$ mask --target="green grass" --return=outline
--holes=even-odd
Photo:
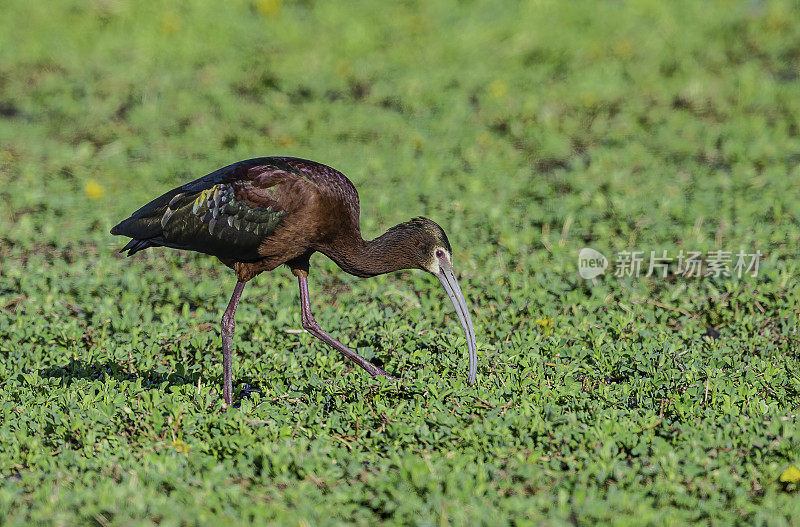
[[[800,462],[800,358],[798,354],[800,211],[800,5],[796,2],[376,2],[234,1],[221,5],[112,0],[37,3],[2,1],[0,52],[0,516],[7,525],[262,523],[301,525],[386,522],[424,525],[737,522],[784,525],[800,522],[798,485],[778,481],[785,468]],[[465,342],[449,302],[434,277],[409,271],[362,281],[345,274],[319,254],[312,261],[311,290],[318,322],[403,381],[371,379],[300,328],[297,286],[286,268],[261,276],[247,286],[237,318],[234,372],[239,409],[222,411],[219,319],[235,282],[232,273],[210,257],[159,249],[122,259],[108,228],[160,192],[239,159],[283,153],[331,164],[350,177],[362,195],[362,231],[369,236],[419,214],[445,226],[475,323],[479,349],[478,386],[467,387]],[[576,254],[585,245],[612,256],[622,250],[762,251],[756,278],[579,278]]]

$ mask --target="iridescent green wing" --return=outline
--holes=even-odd
[[[258,189],[259,205],[247,197],[250,185],[247,181],[216,184],[197,193],[191,192],[178,193],[171,200],[160,217],[161,237],[167,246],[198,251],[223,257],[241,260],[255,260],[259,258],[257,250],[263,239],[272,234],[287,212],[281,209],[271,189]]]
[[[286,191],[278,192],[284,187],[296,190],[294,184],[302,180],[311,188],[317,186],[313,171],[328,167],[290,158],[266,157],[241,161],[222,168],[170,191],[149,202],[113,228],[110,233],[134,238],[124,249],[129,255],[152,246],[163,246],[197,251],[242,261],[261,260],[258,249],[264,239],[271,234],[289,213],[285,204]]]

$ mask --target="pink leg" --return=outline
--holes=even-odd
[[[301,317],[303,328],[316,337],[340,352],[349,359],[354,362],[373,376],[381,375],[391,379],[397,379],[389,375],[382,369],[374,365],[353,351],[324,331],[315,320],[311,311],[310,299],[307,282],[307,277],[304,272],[295,271],[294,274],[298,276],[301,300]]]
[[[225,404],[232,405],[232,338],[235,327],[235,321],[234,317],[245,283],[243,282],[237,282],[228,306],[222,318],[221,324],[221,328],[223,347],[223,393]]]

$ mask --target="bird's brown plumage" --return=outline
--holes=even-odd
[[[271,270],[282,264],[293,262],[295,267],[308,269],[307,258],[316,251],[338,255],[342,246],[360,237],[358,194],[351,182],[336,169],[311,161],[285,157],[269,157],[247,160],[230,165],[168,192],[144,206],[110,232],[135,238],[127,248],[130,254],[151,246],[164,246],[212,254],[234,269],[240,281],[247,281],[261,272]]]
[[[112,229],[111,233],[133,238],[123,249],[130,255],[150,247],[163,246],[212,254],[235,270],[238,281],[221,323],[223,346],[223,396],[228,405],[232,400],[232,336],[235,325],[234,316],[245,283],[260,273],[287,263],[299,280],[303,327],[373,375],[387,375],[384,371],[360,356],[322,330],[312,317],[307,283],[310,256],[316,251],[327,255],[345,271],[362,278],[403,269],[423,269],[437,276],[453,302],[466,333],[470,360],[469,383],[474,382],[477,360],[474,332],[462,293],[452,270],[450,245],[444,232],[434,221],[419,217],[393,227],[374,240],[367,241],[362,238],[359,225],[359,199],[356,189],[344,175],[332,168],[315,162],[289,157],[262,157],[235,163],[167,192],[139,209]]]

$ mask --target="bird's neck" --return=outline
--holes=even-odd
[[[327,254],[344,271],[359,277],[369,277],[405,269],[417,268],[416,264],[411,257],[412,252],[408,240],[399,229],[393,228],[374,240],[369,241],[362,239],[360,234],[347,240],[343,240]]]

